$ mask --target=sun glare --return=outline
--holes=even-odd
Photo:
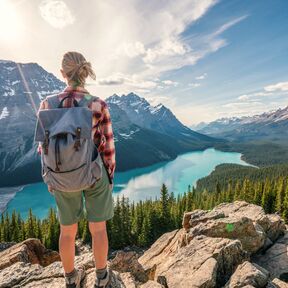
[[[22,36],[23,26],[23,24],[18,13],[17,12],[15,5],[10,1],[12,0],[0,0],[0,42],[7,42],[14,41],[18,39]]]

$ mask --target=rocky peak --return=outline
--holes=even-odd
[[[150,105],[145,98],[141,97],[136,94],[132,92],[131,92],[127,94],[128,95],[123,94],[120,96],[116,94],[114,94],[106,99],[107,103],[113,103],[118,104],[121,108],[128,105],[132,107],[136,107],[136,108],[140,105],[144,105],[144,106],[148,105],[148,106]]]
[[[247,287],[288,287],[285,278],[288,272],[287,250],[288,242],[288,233],[283,220],[277,214],[265,214],[261,207],[242,201],[236,201],[232,203],[223,203],[208,211],[198,209],[184,214],[182,223],[184,227],[163,234],[150,248],[140,254],[134,251],[118,251],[109,259],[108,264],[113,273],[112,287],[143,288],[193,288],[199,287],[214,288],[223,287],[228,288]],[[36,239],[29,239],[21,243],[13,245],[0,253],[0,287],[62,287],[64,283],[62,266],[57,252],[48,250]],[[93,287],[95,271],[92,252],[88,247],[77,248],[76,265],[81,264],[86,267],[86,275],[82,287]]]
[[[204,125],[200,125],[197,129],[199,132],[209,134],[216,134],[234,131],[244,129],[246,135],[248,130],[254,131],[263,130],[261,134],[265,134],[269,135],[275,132],[278,125],[280,131],[285,127],[287,126],[288,116],[288,106],[285,107],[251,116],[247,116],[226,118],[221,118],[211,122]],[[271,126],[275,131],[271,130],[271,132],[267,130]]]
[[[114,94],[106,99],[107,103],[110,103],[117,104],[121,101],[121,97],[118,95],[114,93]]]

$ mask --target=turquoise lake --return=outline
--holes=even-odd
[[[246,165],[250,165],[241,159],[241,154],[234,152],[223,152],[210,148],[203,151],[195,151],[182,154],[172,161],[168,161],[155,164],[148,167],[133,169],[128,171],[115,173],[114,180],[115,181],[113,190],[114,200],[117,195],[122,196],[129,197],[130,202],[142,200],[159,198],[160,194],[160,190],[163,182],[167,185],[169,192],[173,191],[175,196],[183,193],[188,190],[188,185],[194,186],[197,180],[210,174],[214,169],[216,165],[223,163],[232,163]],[[14,210],[21,212],[22,217],[26,218],[28,210],[31,207],[34,214],[41,218],[47,217],[49,207],[56,207],[53,196],[48,192],[46,184],[42,182],[27,185],[20,191],[16,193],[15,197],[8,203],[7,210],[10,214]]]

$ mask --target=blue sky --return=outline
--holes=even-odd
[[[97,76],[96,82],[89,81],[86,89],[104,99],[114,93],[126,94],[132,91],[144,97],[154,105],[161,102],[173,111],[179,119],[187,125],[211,121],[218,118],[256,114],[287,106],[288,94],[288,0],[183,0],[179,1],[99,0],[87,0],[79,5],[79,1],[49,0],[0,0],[0,25],[5,28],[9,22],[9,29],[0,29],[0,58],[22,62],[36,62],[61,79],[59,70],[62,56],[67,50],[75,50],[83,53],[87,60],[91,62]]]
[[[214,32],[215,28],[240,17],[246,16],[243,20],[226,30],[221,36],[226,42],[226,46],[202,59],[195,66],[188,66],[166,75],[187,83],[192,80],[201,86],[191,88],[188,93],[182,96],[182,104],[200,106],[200,113],[223,116],[232,116],[249,115],[286,106],[288,101],[287,93],[288,65],[288,36],[286,32],[288,28],[288,1],[237,1],[221,1],[211,9],[200,19],[186,30],[183,34],[188,37],[192,35],[196,36]],[[200,81],[195,81],[196,76],[206,74],[206,78]],[[176,89],[172,93],[179,98],[184,94]],[[281,86],[266,88],[279,83],[287,83]],[[188,108],[179,109],[188,113]]]

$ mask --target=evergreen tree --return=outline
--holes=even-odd
[[[274,202],[273,195],[271,187],[271,181],[267,178],[266,178],[264,186],[264,189],[261,202],[263,208],[266,213],[271,213],[273,212]]]
[[[284,199],[283,206],[283,210],[282,215],[286,222],[288,222],[288,183],[286,186]]]
[[[19,229],[16,212],[14,209],[11,216],[11,221],[10,226],[9,228],[11,237],[11,241],[16,242],[18,242],[20,237],[19,233]]]
[[[276,202],[276,211],[277,211],[282,214],[284,206],[283,208],[285,193],[285,186],[284,177],[280,177],[278,181],[277,182]]]
[[[141,233],[140,233],[138,241],[139,245],[143,246],[147,246],[150,245],[153,240],[151,236],[152,229],[150,220],[150,216],[149,213],[146,215],[145,216],[142,225]]]
[[[161,225],[160,229],[161,231],[165,231],[169,230],[170,222],[169,203],[169,198],[167,186],[163,183],[161,188],[160,195],[160,207]],[[185,204],[183,202],[183,206],[185,207]]]
[[[27,238],[34,238],[36,237],[35,232],[35,224],[33,215],[32,210],[30,207],[28,214],[28,217],[25,224],[25,233]]]

